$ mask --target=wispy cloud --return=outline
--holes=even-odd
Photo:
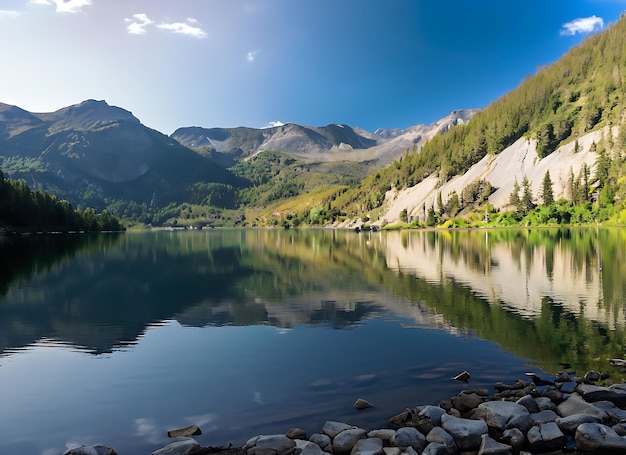
[[[261,50],[256,50],[248,52],[246,58],[248,62],[253,62],[256,58],[260,51]]]
[[[38,5],[50,5],[48,6],[56,5],[56,12],[63,13],[76,13],[81,12],[83,7],[92,5],[92,0],[32,0],[32,3]]]
[[[178,33],[201,39],[207,36],[206,32],[199,27],[190,24],[196,24],[198,21],[192,18],[187,18],[186,22],[162,23],[157,26],[158,28],[171,31],[175,33]]]
[[[285,125],[285,123],[280,121],[270,121],[265,128],[269,128],[283,126]]]
[[[198,22],[195,18],[187,18],[185,22],[176,22],[170,23],[164,22],[154,25],[160,29],[190,36],[196,38],[205,38],[208,34],[199,27],[191,24],[198,24]],[[125,18],[125,22],[128,24],[126,28],[127,28],[129,34],[141,35],[147,32],[147,28],[155,24],[155,21],[149,18],[147,14],[143,13],[137,13],[132,16],[132,18]]]
[[[584,34],[592,32],[596,30],[600,30],[604,27],[604,22],[602,18],[594,15],[593,16],[582,18],[578,18],[564,24],[563,25],[560,34],[564,36],[570,35],[574,35],[580,33]]]
[[[125,18],[125,22],[128,23],[127,28],[129,34],[133,34],[140,35],[146,33],[146,27],[154,23],[147,15],[143,13],[137,13],[139,14],[134,14],[132,18]]]
[[[13,19],[17,17],[21,14],[19,11],[9,10],[0,10],[0,21],[7,19]]]

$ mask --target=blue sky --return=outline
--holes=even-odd
[[[49,112],[93,97],[130,110],[146,125],[169,135],[180,126],[263,127],[278,121],[315,126],[342,122],[372,131],[378,128],[403,128],[420,123],[430,123],[459,108],[484,107],[519,84],[524,77],[557,60],[570,48],[617,21],[626,8],[625,0],[350,0],[4,0],[0,1],[0,101],[36,112]]]

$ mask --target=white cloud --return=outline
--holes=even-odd
[[[604,25],[603,19],[594,15],[593,16],[582,18],[578,18],[564,24],[561,30],[560,35],[574,35],[578,33],[589,33],[598,30],[602,29]]]
[[[0,10],[0,21],[7,19],[13,19],[19,16],[20,12],[19,11],[7,10]]]
[[[191,23],[194,24],[198,22],[192,18],[188,18],[186,23],[182,22],[168,23],[162,23],[157,26],[158,28],[190,36],[201,39],[207,36],[206,32],[200,28],[189,24]]]
[[[163,22],[159,24],[156,24],[156,27],[163,30],[174,32],[197,38],[205,38],[207,35],[205,31],[198,27],[192,25],[198,22],[195,18],[187,18],[185,22],[179,22],[169,23]],[[126,18],[124,22],[128,23],[127,27],[128,33],[139,35],[147,33],[147,27],[151,26],[156,23],[144,13],[133,14],[132,18]]]
[[[247,53],[247,57],[246,57],[248,62],[253,62],[256,58],[260,51],[261,50],[254,50],[256,51],[251,51]]]
[[[82,11],[83,7],[92,5],[92,0],[32,0],[31,4],[32,3],[38,5],[56,5],[56,12],[63,13],[76,13]]]
[[[128,23],[127,27],[128,33],[133,34],[140,35],[146,33],[146,27],[154,23],[149,19],[147,15],[143,13],[137,13],[139,14],[134,14],[132,18],[126,18],[124,21]]]
[[[283,126],[285,125],[285,123],[280,121],[272,121],[268,123],[268,125],[264,128],[269,128]]]

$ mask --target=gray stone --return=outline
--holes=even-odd
[[[546,388],[541,392],[541,396],[549,398],[551,401],[557,403],[562,401],[563,399],[563,393],[559,390],[555,388]]]
[[[516,427],[520,428],[520,426],[527,429],[533,425],[527,408],[517,403],[506,401],[494,401],[481,404],[477,409],[474,418],[482,418],[490,429],[501,432],[509,428]]]
[[[451,398],[452,403],[454,407],[462,413],[474,409],[479,405],[485,401],[485,398],[475,393],[466,394],[461,393]]]
[[[529,414],[535,425],[544,423],[553,422],[559,417],[554,411],[550,410],[545,410],[540,412]]]
[[[595,423],[583,423],[577,429],[575,435],[575,442],[578,450],[599,453],[626,453],[626,438],[620,436],[611,428],[601,424]]]
[[[397,429],[395,434],[391,441],[392,444],[396,446],[404,449],[405,448],[411,447],[416,450],[422,450],[426,445],[426,441],[425,436],[416,429],[417,428],[410,427],[404,427]]]
[[[605,412],[584,400],[577,394],[572,394],[571,396],[557,406],[557,412],[562,417],[566,417],[575,414],[587,414],[597,416],[603,421],[608,420],[608,416]]]
[[[191,453],[191,452],[200,448],[200,445],[192,438],[188,439],[177,441],[170,444],[153,452],[152,451],[152,455],[187,455]]]
[[[626,422],[622,422],[612,426],[612,429],[620,436],[626,436]]]
[[[539,406],[536,400],[529,394],[528,394],[519,399],[516,403],[525,407],[529,412],[529,413],[533,413],[540,412]]]
[[[247,441],[242,448],[243,450],[247,450],[255,446],[256,445],[256,441],[259,439],[260,435],[257,435],[247,440]]]
[[[363,429],[359,428],[354,428],[350,429],[347,429],[336,435],[333,439],[332,447],[333,453],[337,454],[344,453],[349,453],[359,440],[367,437],[367,431]]]
[[[378,438],[366,438],[358,440],[351,451],[351,455],[384,455],[383,446],[383,441]]]
[[[569,394],[574,393],[576,390],[578,386],[579,385],[575,382],[569,381],[571,382],[566,382],[561,384],[559,389],[562,393]]]
[[[589,393],[601,391],[606,391],[610,390],[609,388],[601,386],[590,384],[579,384],[576,388],[576,392],[583,396]]]
[[[595,371],[588,371],[582,379],[586,382],[596,382],[600,380],[601,379],[601,375],[599,372]]]
[[[285,435],[290,439],[299,439],[306,440],[307,438],[306,433],[303,429],[297,428],[290,428]]]
[[[437,443],[431,443],[426,446],[426,447],[422,453],[422,455],[450,455],[450,453],[445,445]]]
[[[466,382],[470,379],[470,375],[468,371],[464,371],[460,373],[452,378],[454,380],[456,380]]]
[[[555,422],[564,433],[573,434],[578,426],[584,423],[601,423],[602,419],[597,416],[586,414],[573,414],[566,417],[560,417],[555,420]]]
[[[376,429],[378,430],[373,430],[367,433],[367,437],[370,438],[378,438],[382,440],[384,442],[390,442],[395,434],[395,430],[389,429]]]
[[[407,422],[411,422],[414,418],[416,414],[415,411],[407,408],[406,410],[396,415],[392,416],[389,420],[390,423],[399,427],[404,426]]]
[[[446,414],[442,416],[442,426],[454,439],[459,451],[464,451],[477,450],[481,444],[481,435],[488,433],[488,428],[486,422],[483,420],[472,420],[451,416]]]
[[[512,455],[512,447],[508,445],[497,442],[486,434],[481,436],[481,442],[479,450],[477,455]]]
[[[256,440],[255,448],[259,449],[263,449],[267,448],[276,450],[276,452],[281,453],[289,450],[295,448],[296,444],[295,441],[289,438],[283,434],[276,434],[272,435],[262,435]]]
[[[309,441],[299,440],[295,440],[296,443],[296,447],[299,451],[299,455],[325,455],[325,452],[318,445],[314,443]]]
[[[328,435],[320,433],[314,433],[309,439],[310,442],[314,443],[320,447],[323,451],[328,452],[332,452],[332,440]]]
[[[355,403],[354,405],[355,409],[359,410],[363,410],[374,406],[368,401],[364,399],[360,398],[358,398]]]
[[[626,393],[626,383],[617,383],[609,386],[609,389],[612,390],[619,392]]]
[[[617,391],[606,388],[605,390],[600,390],[592,392],[588,392],[583,395],[584,400],[588,402],[609,401],[617,406],[621,408],[626,408],[626,393],[621,391]]]
[[[82,446],[70,449],[65,451],[63,455],[117,455],[117,452],[111,447],[107,445],[99,444],[88,446]]]
[[[562,371],[555,373],[555,382],[563,383],[571,381],[570,380],[570,375],[567,373]]]
[[[385,452],[385,455],[399,455],[402,453],[400,448],[396,447],[383,447],[383,451]]]
[[[539,451],[539,453],[562,449],[565,445],[566,440],[565,436],[554,422],[534,426],[528,431],[527,436],[530,451],[534,453]]]
[[[540,411],[547,410],[551,410],[556,411],[557,407],[556,406],[549,398],[545,397],[538,397],[534,399],[537,403]]]
[[[518,453],[526,441],[525,436],[520,429],[516,428],[506,429],[503,433],[501,440],[505,443],[512,447],[514,453]]]
[[[257,447],[252,447],[246,451],[246,455],[281,455],[283,454],[278,454],[276,450],[272,448],[268,447],[261,448]],[[292,450],[287,453],[290,453],[292,452],[296,449],[292,449]]]
[[[607,401],[599,401],[594,403],[594,406],[606,412],[612,421],[612,422],[616,423],[626,421],[626,410],[620,408],[616,406],[613,402]]]
[[[444,409],[438,406],[429,406],[422,408],[418,415],[419,418],[427,419],[431,421],[433,425],[437,426],[441,426],[441,418],[446,412]]]
[[[326,421],[322,429],[322,433],[328,435],[331,439],[336,437],[340,433],[346,430],[351,429],[355,429],[356,427],[345,423],[334,421]]]
[[[405,455],[418,455],[418,453],[413,448],[409,446],[410,447],[408,447],[402,451],[402,454]]]
[[[426,435],[426,442],[432,443],[443,444],[448,450],[448,452],[452,454],[457,452],[456,444],[453,437],[441,427],[435,427]]]
[[[168,437],[172,438],[179,437],[186,437],[200,435],[202,434],[200,428],[195,425],[190,426],[185,428],[168,431]]]

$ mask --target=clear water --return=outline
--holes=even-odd
[[[93,236],[38,236],[0,241],[0,391],[0,453],[58,454],[75,444],[109,443],[121,454],[146,454],[168,443],[167,431],[196,423],[204,434],[195,438],[203,445],[239,445],[255,434],[283,433],[295,425],[311,433],[319,431],[326,420],[338,420],[369,428],[386,427],[388,418],[410,406],[438,403],[464,388],[489,387],[496,381],[512,382],[528,371],[551,375],[568,362],[575,369],[607,369],[606,358],[623,356],[623,232],[616,230],[526,232],[522,231],[374,233],[339,232],[324,230],[214,230],[187,232],[156,232]],[[375,404],[370,410],[356,411],[352,406],[359,396]],[[463,369],[471,372],[469,385],[450,380]]]

